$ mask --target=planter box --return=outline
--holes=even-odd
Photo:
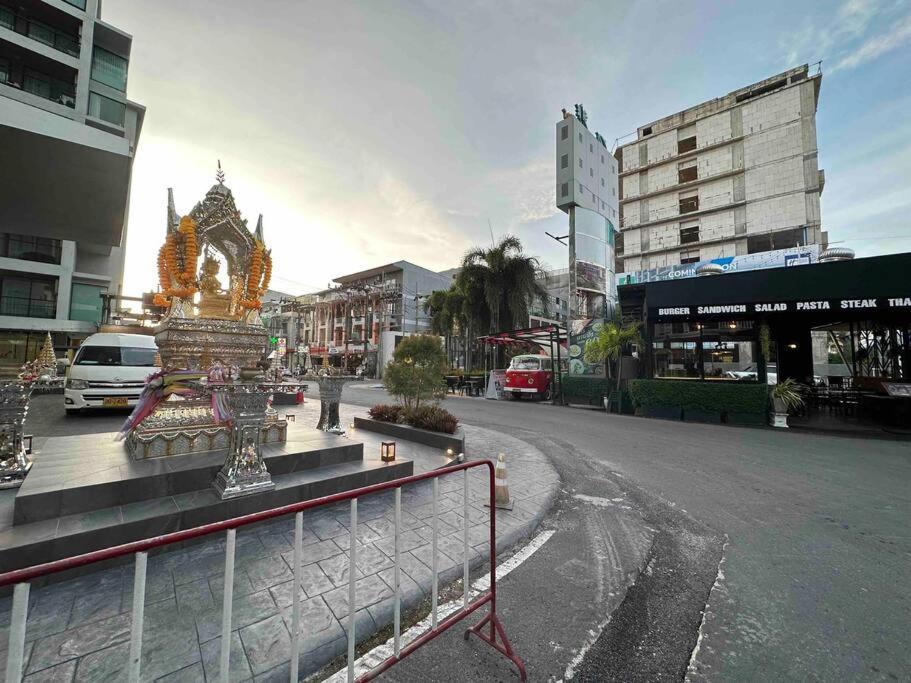
[[[465,452],[465,441],[464,434],[461,429],[457,429],[456,433],[451,435],[439,432],[434,432],[405,425],[375,420],[367,418],[355,417],[354,424],[356,429],[362,429],[418,443],[443,450],[451,449],[456,454]]]
[[[721,422],[721,412],[708,411],[692,408],[684,408],[684,421],[717,424]]]
[[[653,406],[642,406],[642,412],[645,417],[675,420],[681,420],[682,410],[680,407],[673,406],[664,406],[657,405]]]
[[[766,415],[759,413],[737,413],[733,412],[725,414],[725,421],[727,424],[744,426],[765,426],[767,422]]]

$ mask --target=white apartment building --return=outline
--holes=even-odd
[[[132,37],[100,19],[100,0],[0,0],[0,366],[15,366],[34,357],[46,333],[51,331],[58,354],[75,346],[96,328],[102,313],[101,293],[121,294],[132,163],[143,120],[145,108],[127,99],[127,79]]]
[[[619,146],[615,153],[620,167],[620,238],[617,245],[617,272],[628,272],[813,244],[825,245],[827,238],[821,227],[820,200],[825,176],[818,166],[816,113],[822,76],[803,65],[637,128],[637,141]]]

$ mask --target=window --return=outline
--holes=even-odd
[[[696,149],[697,144],[696,135],[678,141],[678,154],[682,154]]]
[[[568,130],[569,126],[568,125],[564,125],[561,129],[561,139],[565,141],[568,137]]]
[[[578,135],[579,142],[582,143],[583,141],[583,137],[581,132],[579,132]]]
[[[94,92],[90,92],[89,97],[89,104],[88,115],[119,126],[123,126],[125,117],[125,104],[99,94]]]
[[[593,145],[594,144],[590,143],[590,153],[593,153]]]
[[[93,52],[91,79],[126,93],[128,60],[96,46]]]
[[[654,327],[652,356],[653,360],[653,376],[657,378],[701,378],[701,373],[699,353],[700,328],[694,323],[683,322],[681,323],[656,323]]]
[[[0,59],[0,83],[8,83],[10,74],[10,69],[9,62],[4,59]]]
[[[696,263],[700,260],[699,252],[682,252],[680,255],[680,264],[682,265]]]
[[[650,126],[648,127],[643,128],[642,133],[643,136],[647,136],[652,134],[652,127]]]
[[[693,181],[698,178],[697,163],[697,159],[691,159],[678,164],[678,183],[684,183]]]
[[[603,154],[601,156],[601,163],[604,164],[605,162],[605,158]]]
[[[584,188],[582,184],[580,182],[579,186],[579,190],[580,194],[584,191]]]
[[[604,178],[602,178],[600,179],[601,185],[603,188],[605,185]]]
[[[15,16],[12,10],[2,6],[0,6],[0,25],[11,30],[15,30]]]
[[[803,246],[807,244],[806,228],[797,228],[756,235],[751,235],[747,237],[747,253],[750,254],[799,246]]]
[[[0,280],[0,315],[5,315],[44,318],[54,318],[56,314],[56,295],[57,279],[30,279],[25,277],[9,276],[3,276]]]
[[[568,154],[564,154],[561,158],[561,168],[564,169],[568,168]]]
[[[579,168],[582,168],[583,166],[583,162],[581,156],[578,160],[578,164]]]
[[[590,177],[593,177],[593,170],[594,169],[590,168]]]
[[[102,315],[102,303],[101,294],[106,293],[106,287],[77,283],[72,283],[70,310],[69,319],[100,324]]]
[[[54,264],[59,264],[61,256],[61,241],[54,239],[12,234],[0,234],[0,256],[11,258]]]
[[[34,40],[49,46],[54,47],[55,43],[55,39],[54,30],[50,27],[42,23],[31,20],[27,22],[27,35]]]
[[[690,244],[699,242],[699,226],[698,225],[684,226],[680,226],[679,237],[679,244]]]
[[[74,89],[72,85],[27,68],[23,78],[23,90],[33,94],[74,108]]]
[[[565,197],[568,196],[568,183],[562,183],[561,188],[561,197]]]
[[[696,190],[689,192],[681,193],[678,195],[679,213],[682,214],[693,212],[698,210],[699,206],[698,194]]]
[[[150,367],[156,367],[155,360],[157,353],[156,348],[105,346],[82,346],[79,351],[74,361],[74,365],[103,366]]]

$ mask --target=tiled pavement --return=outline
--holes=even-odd
[[[133,566],[129,564],[32,590],[27,630],[26,681],[106,681],[123,679],[128,655],[131,619]],[[224,567],[224,535],[196,545],[151,556],[148,561],[142,671],[144,680],[179,681],[215,680],[218,676]],[[232,681],[288,680],[291,622],[293,517],[237,531],[231,666]],[[300,674],[314,671],[347,649],[349,509],[348,503],[304,514],[301,653]],[[469,426],[465,428],[470,459],[507,453],[510,492],[516,504],[513,511],[497,510],[497,548],[502,551],[533,531],[555,497],[559,478],[543,454],[533,446],[503,434]],[[359,641],[392,622],[392,491],[358,501],[356,601],[356,632]],[[431,591],[431,485],[426,482],[403,489],[402,579],[404,608],[418,603]],[[439,563],[441,586],[460,577],[463,557],[462,473],[440,480]],[[487,469],[471,472],[468,516],[471,562],[474,567],[488,557]],[[438,452],[415,444],[398,442],[398,455],[414,459],[416,473],[439,465]],[[0,600],[0,666],[5,666],[11,598]],[[380,436],[360,431],[350,436],[364,442],[365,458],[378,458]],[[299,423],[315,425],[318,406],[312,403],[280,413],[295,412]],[[342,406],[343,424],[364,413],[361,408]]]

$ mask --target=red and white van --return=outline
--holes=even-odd
[[[502,390],[511,398],[526,396],[547,400],[551,398],[553,379],[553,362],[550,357],[539,355],[519,355],[512,358],[510,365],[506,372],[506,383]]]

